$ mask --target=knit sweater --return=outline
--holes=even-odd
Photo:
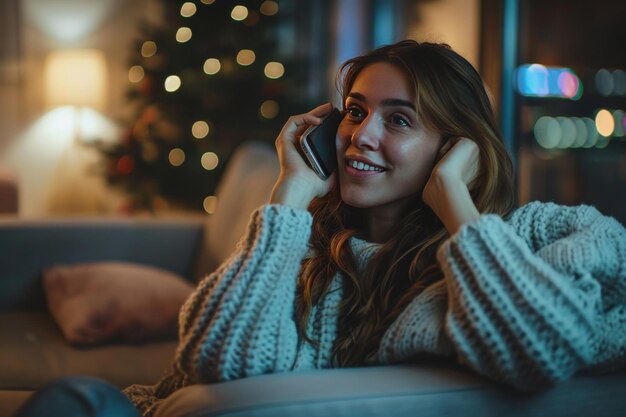
[[[437,257],[445,277],[428,287],[414,298],[385,333],[380,344],[376,362],[383,364],[405,361],[421,354],[454,355],[460,363],[489,378],[523,389],[535,389],[566,379],[579,370],[618,367],[626,362],[626,231],[620,223],[588,206],[568,207],[547,203],[531,203],[517,210],[506,221],[495,215],[484,215],[476,222],[465,225],[439,248]],[[191,384],[220,382],[262,374],[331,366],[331,352],[336,335],[338,305],[342,299],[342,278],[338,273],[325,296],[312,310],[306,331],[316,345],[305,342],[299,337],[294,319],[295,292],[302,261],[307,256],[312,220],[308,211],[278,205],[266,205],[254,211],[246,234],[229,260],[202,281],[182,308],[179,319],[179,344],[171,372],[154,386],[132,385],[124,391],[145,416],[152,415],[160,401],[177,389]],[[352,246],[362,271],[378,246],[353,238]]]

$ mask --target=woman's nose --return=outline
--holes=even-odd
[[[363,121],[352,133],[351,141],[354,146],[358,148],[366,148],[372,150],[377,150],[379,146],[381,137],[383,132],[383,125],[372,115],[368,115]]]

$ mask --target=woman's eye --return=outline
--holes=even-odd
[[[397,126],[409,126],[410,124],[408,120],[404,117],[396,114],[397,115],[392,115],[390,119],[392,124],[396,125]]]
[[[351,107],[347,108],[347,113],[350,118],[354,119],[363,117],[363,113],[362,112],[359,108],[354,107]]]

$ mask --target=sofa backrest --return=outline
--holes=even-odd
[[[159,267],[173,272],[188,279],[193,279],[193,271],[203,237],[203,220],[196,218],[175,220],[171,219],[130,219],[26,220],[14,218],[0,219],[0,311],[12,309],[37,309],[46,308],[41,282],[41,274],[43,270],[56,264],[66,264],[101,261],[117,261],[137,263]]]
[[[235,249],[238,242],[244,234],[252,212],[260,206],[268,202],[274,184],[279,174],[279,165],[275,148],[265,143],[253,141],[241,144],[233,154],[216,191],[217,203],[216,211],[207,218],[205,228],[203,248],[199,257],[195,272],[195,277],[199,278],[213,271],[226,259],[230,256]]]

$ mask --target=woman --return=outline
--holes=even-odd
[[[328,181],[321,180],[307,167],[296,148],[299,137],[309,125],[317,125],[332,108],[328,104],[288,120],[276,141],[281,170],[269,203],[253,214],[249,228],[236,253],[217,271],[203,280],[180,313],[180,343],[171,375],[154,387],[131,386],[125,392],[143,413],[150,415],[162,397],[187,384],[217,382],[266,373],[303,369],[399,362],[421,354],[450,355],[482,375],[524,389],[536,389],[570,377],[577,370],[615,363],[625,352],[626,279],[626,233],[620,224],[589,207],[563,207],[535,202],[513,212],[512,166],[502,144],[482,79],[469,63],[445,45],[404,41],[350,60],[342,67],[344,116],[336,137],[338,170]]]
[[[444,45],[403,41],[350,60],[341,68],[344,115],[336,136],[338,171],[325,182],[307,167],[296,148],[300,134],[332,110],[328,104],[288,120],[276,141],[281,170],[269,203],[253,213],[247,234],[229,260],[202,281],[180,312],[180,341],[171,373],[154,387],[132,385],[124,392],[144,415],[152,415],[161,401],[182,386],[231,380],[260,374],[300,369],[402,362],[423,354],[447,355],[486,377],[523,389],[537,389],[567,378],[579,370],[619,365],[626,351],[626,231],[618,222],[584,206],[574,208],[534,202],[513,212],[512,168],[496,127],[493,112],[480,76],[467,61]]]

